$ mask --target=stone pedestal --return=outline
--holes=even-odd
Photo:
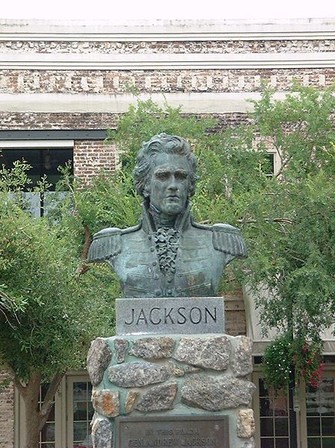
[[[225,334],[210,334],[188,335],[129,335],[106,338],[98,338],[92,343],[88,356],[88,370],[93,387],[92,398],[95,414],[92,424],[94,448],[129,448],[174,447],[254,448],[254,421],[251,406],[252,393],[256,387],[249,381],[249,376],[252,371],[251,340],[244,336],[233,337]],[[178,421],[185,419],[185,427],[189,428],[184,435],[172,425],[168,430],[158,430],[156,426],[149,426],[148,433],[156,431],[155,436],[133,438],[123,446],[118,446],[116,430],[118,418],[128,416],[130,423],[135,417],[137,424],[142,418],[144,426],[148,417],[178,417]],[[200,428],[201,418],[226,418],[228,424],[226,432],[228,437],[223,441],[207,436],[202,438],[201,429],[197,429],[197,422],[190,427],[186,419],[193,416],[198,418]]]

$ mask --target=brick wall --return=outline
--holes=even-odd
[[[14,448],[14,388],[12,383],[7,384],[10,379],[7,373],[0,370],[0,448]]]
[[[82,179],[86,184],[93,175],[103,172],[111,172],[115,170],[117,163],[117,153],[114,145],[106,144],[102,141],[76,141],[74,149],[74,173],[75,177]]]

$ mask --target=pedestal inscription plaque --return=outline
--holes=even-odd
[[[174,417],[170,416],[162,417],[119,417],[115,419],[116,426],[117,448],[162,448],[166,447],[175,448],[182,448],[186,447],[193,448],[229,448],[229,437],[228,416],[193,416],[189,417],[183,416]]]
[[[185,297],[181,298],[128,298],[116,299],[116,335],[157,334],[195,334],[224,333],[224,299],[221,297]]]

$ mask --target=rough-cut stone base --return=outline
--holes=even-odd
[[[93,386],[92,400],[95,411],[95,416],[92,424],[94,448],[117,448],[113,435],[115,425],[114,418],[120,416],[144,417],[151,415],[179,415],[181,419],[186,416],[195,415],[199,416],[222,415],[228,416],[230,448],[254,448],[254,421],[253,412],[250,408],[252,396],[255,387],[248,378],[252,370],[251,341],[246,336],[208,335],[184,336],[180,335],[162,336],[135,336],[100,338],[93,341],[88,356],[88,369]]]

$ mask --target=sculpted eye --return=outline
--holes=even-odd
[[[155,173],[155,177],[160,180],[163,181],[168,179],[169,177],[169,173],[164,171],[159,171]]]
[[[187,179],[188,175],[188,173],[183,171],[177,171],[175,174],[176,179],[183,180]]]

